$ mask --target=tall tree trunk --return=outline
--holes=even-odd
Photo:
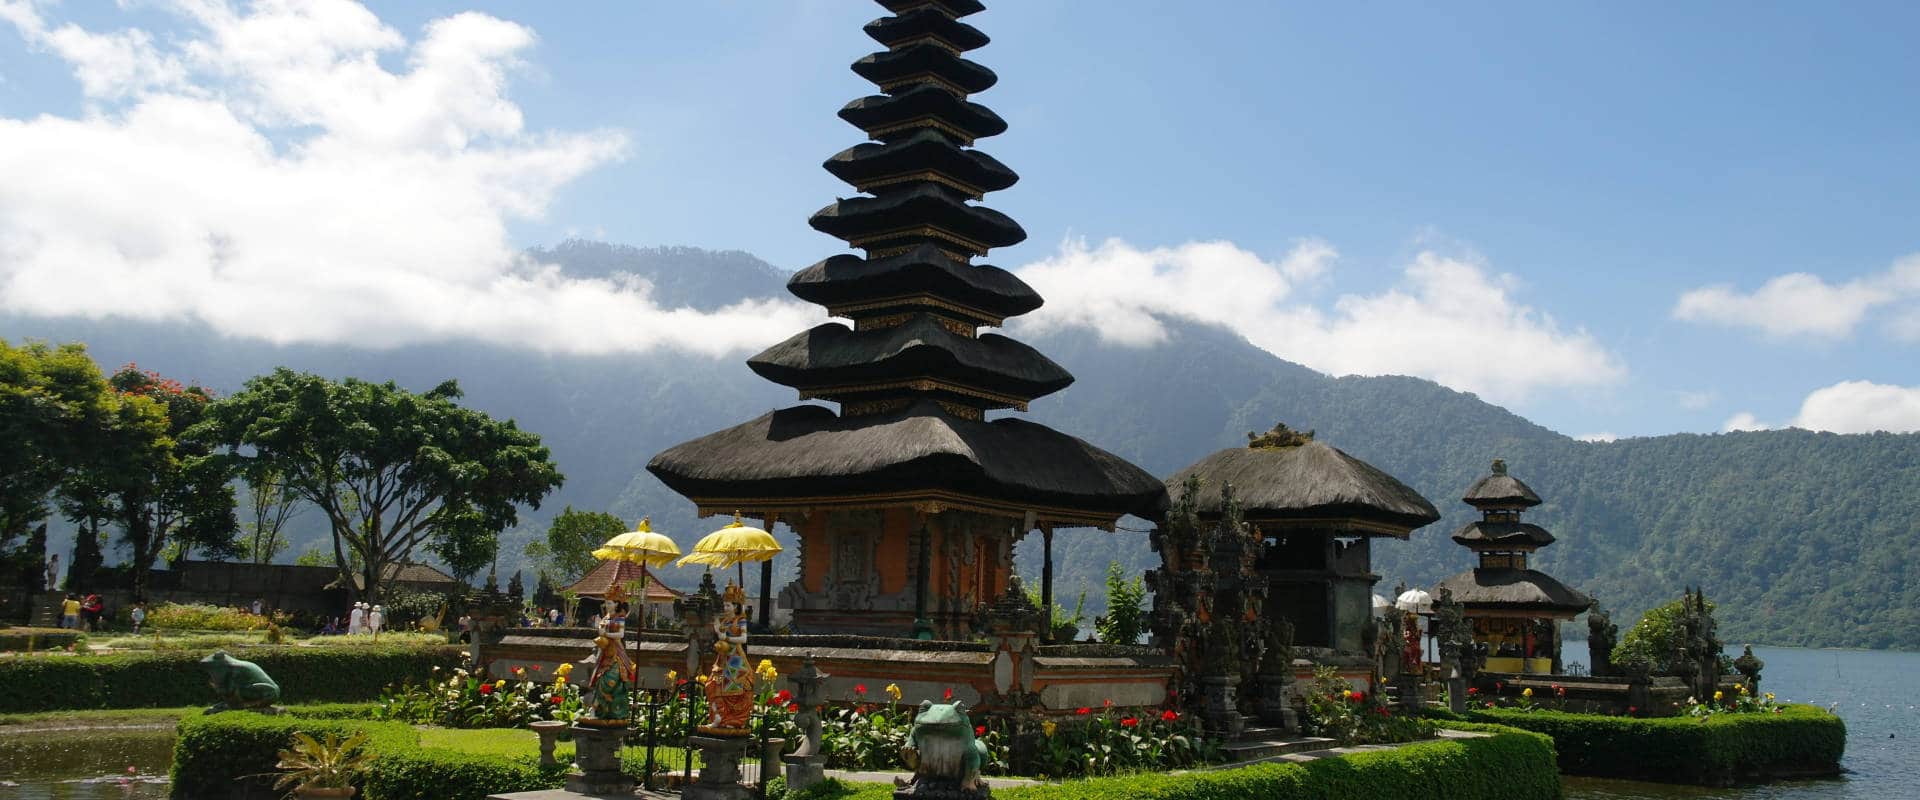
[[[77,532],[75,547],[70,561],[66,584],[70,591],[79,591],[90,587],[93,579],[104,561],[100,539],[101,517],[91,517],[83,521],[81,530]]]
[[[47,527],[44,523],[33,528],[27,539],[20,557],[20,563],[23,570],[20,577],[23,585],[42,591],[52,588],[45,586],[47,555],[46,551]]]

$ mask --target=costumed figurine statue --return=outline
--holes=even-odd
[[[917,764],[911,782],[895,778],[895,797],[956,798],[978,799],[990,797],[990,790],[980,778],[980,769],[987,756],[987,747],[975,738],[975,729],[963,703],[936,704],[931,701],[923,701],[908,736],[908,745],[917,753]]]
[[[1406,673],[1419,674],[1422,670],[1424,652],[1422,636],[1422,617],[1410,612],[1405,614],[1401,630],[1403,638],[1402,671]]]
[[[231,657],[225,650],[217,650],[199,662],[207,673],[210,685],[218,695],[219,702],[206,709],[207,714],[236,709],[269,709],[280,696],[280,689],[261,667],[252,662]]]
[[[746,736],[754,704],[756,675],[747,654],[747,614],[744,589],[730,580],[724,592],[726,609],[714,623],[716,637],[714,661],[706,677],[705,690],[709,706],[709,724],[698,729],[702,733],[718,736]]]
[[[637,669],[626,652],[624,639],[625,603],[619,603],[614,614],[609,615],[599,623],[598,634],[594,640],[596,653],[580,663],[593,663],[586,691],[587,715],[576,722],[589,727],[617,728],[629,724],[632,712],[630,693],[637,680]],[[616,586],[607,596],[617,602],[624,596]]]

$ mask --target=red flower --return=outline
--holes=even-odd
[[[551,704],[558,705],[563,702],[563,696],[556,694],[550,697]]]
[[[1633,706],[1629,706],[1627,710],[1629,714],[1637,713],[1637,707]]]
[[[773,697],[773,703],[776,705],[787,705],[792,698],[791,692],[783,689],[776,693]]]
[[[943,700],[951,701],[954,694],[953,688],[947,687],[943,693]]]
[[[1503,690],[1504,685],[1503,682],[1496,681],[1496,691]]]
[[[1478,691],[1477,687],[1469,687],[1467,690],[1467,694],[1470,696],[1477,695]]]
[[[795,703],[789,703],[786,707],[787,712],[796,712],[799,710],[799,706]]]
[[[1105,708],[1110,708],[1114,705],[1112,699],[1107,699],[1103,701]]]
[[[1165,711],[1164,711],[1160,717],[1161,720],[1167,722],[1174,722],[1179,718],[1179,714],[1170,709]]]
[[[1558,697],[1565,697],[1566,693],[1565,687],[1557,685],[1553,687]]]
[[[1131,728],[1137,726],[1139,721],[1137,718],[1130,716],[1122,719],[1120,723],[1122,727]]]
[[[1079,707],[1076,711],[1076,715],[1087,715],[1091,713],[1090,707],[1086,707],[1082,706],[1084,707]]]
[[[986,734],[986,728],[983,724],[975,727],[975,735],[978,737],[984,737]]]
[[[1365,702],[1366,697],[1366,693],[1361,691],[1357,691],[1353,694],[1352,701],[1356,704],[1360,704]]]
[[[857,694],[863,695],[868,691],[864,683],[856,684],[854,688],[855,693]]]
[[[483,695],[490,695],[494,690],[493,684],[489,683],[482,683],[478,689],[479,693]]]

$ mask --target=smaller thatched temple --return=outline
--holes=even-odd
[[[644,583],[645,619],[651,620],[657,616],[670,616],[673,602],[685,597],[685,593],[666,585],[644,565],[619,559],[603,561],[571,585],[560,591],[580,597],[606,601],[610,594],[625,598],[625,602],[631,602],[632,593]]]
[[[1520,521],[1521,512],[1544,502],[1527,484],[1508,474],[1504,460],[1495,459],[1489,474],[1479,479],[1467,491],[1462,500],[1483,512],[1483,519],[1465,525],[1452,537],[1455,542],[1477,553],[1477,567],[1444,580],[1436,586],[1435,594],[1446,591],[1462,605],[1466,619],[1472,624],[1475,643],[1486,650],[1485,672],[1556,674],[1560,661],[1558,622],[1576,617],[1594,604],[1590,597],[1527,565],[1531,553],[1556,541],[1553,535],[1540,526]]]
[[[1295,646],[1327,648],[1341,655],[1365,656],[1364,636],[1372,622],[1371,596],[1379,576],[1371,571],[1371,540],[1383,537],[1405,540],[1413,530],[1440,519],[1437,510],[1424,497],[1386,472],[1304,433],[1279,425],[1264,435],[1249,434],[1249,446],[1218,451],[1168,478],[1167,487],[1176,497],[1190,478],[1200,478],[1195,510],[1203,520],[1219,520],[1228,491],[1238,500],[1243,521],[1257,532],[1262,543],[1254,567],[1266,580],[1265,616],[1291,622]]]

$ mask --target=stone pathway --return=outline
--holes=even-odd
[[[1403,746],[1433,740],[1419,740],[1412,742],[1342,747],[1335,745],[1332,739],[1316,738],[1302,738],[1259,743],[1266,748],[1277,751],[1254,758],[1203,768],[1207,770],[1231,769],[1258,763],[1298,763],[1358,753],[1395,749]],[[1479,732],[1440,729],[1437,739],[1483,738],[1491,734]]]

